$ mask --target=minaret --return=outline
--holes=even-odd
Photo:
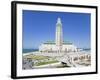
[[[61,19],[59,18],[57,19],[56,28],[56,42],[55,40],[56,44],[58,53],[59,52],[61,52],[61,48],[63,44],[63,37],[62,26]]]

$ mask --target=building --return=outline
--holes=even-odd
[[[51,61],[55,61],[56,59],[56,61],[61,63],[62,64],[67,67],[69,66],[70,67],[80,67],[87,66],[91,65],[91,58],[90,49],[89,51],[85,51],[85,50],[81,48],[77,48],[74,44],[68,41],[64,41],[63,38],[63,32],[62,23],[60,18],[58,18],[56,25],[55,37],[55,41],[48,41],[44,43],[42,43],[39,47],[39,51],[35,52],[32,52],[32,54],[28,54],[25,56],[24,54],[23,61],[23,69],[31,69],[36,68],[33,66],[40,67],[44,67],[42,66],[37,66],[38,63],[43,62],[48,62],[48,63],[46,66],[44,63],[45,68],[46,67],[52,67],[50,66],[51,64],[52,63],[49,63],[49,59]],[[47,58],[42,58],[42,61],[40,58],[40,61],[38,56],[46,57],[50,57],[46,59]],[[36,55],[37,57],[39,59],[36,59]],[[33,56],[35,56],[34,60],[33,57]],[[58,66],[53,66],[56,67]],[[48,64],[50,64],[49,66]]]
[[[57,21],[56,26],[55,37],[55,41],[48,41],[44,43],[42,43],[39,47],[39,51],[41,52],[43,52],[52,53],[50,52],[54,53],[52,52],[56,53],[69,52],[76,52],[77,50],[77,48],[73,43],[66,41],[63,40],[63,32],[62,23],[60,18],[58,18]]]

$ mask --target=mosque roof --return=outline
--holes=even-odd
[[[53,41],[48,41],[43,44],[55,44],[55,42]],[[67,41],[63,41],[63,44],[73,44],[71,42]]]

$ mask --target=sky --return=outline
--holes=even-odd
[[[23,17],[22,15],[23,19],[23,29],[22,33],[23,37],[23,49],[36,49],[43,43],[47,41],[55,41],[56,22],[57,22],[58,17],[61,18],[62,25],[63,31],[63,35],[64,41],[68,41],[71,42],[79,48],[90,48],[91,44],[90,45],[91,32],[90,34],[91,30],[90,28],[91,24],[90,21],[91,15],[88,13],[82,13],[66,12],[59,12],[43,11],[39,11],[27,10],[23,10]]]

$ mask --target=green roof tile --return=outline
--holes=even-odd
[[[53,41],[48,41],[43,44],[55,44],[55,42]],[[73,44],[71,42],[67,41],[63,41],[63,44]]]

